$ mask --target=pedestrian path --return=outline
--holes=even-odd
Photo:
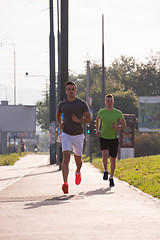
[[[30,172],[34,170],[32,169],[39,167],[37,166],[46,165],[49,163],[49,156],[47,155],[43,155],[31,154],[24,157],[21,157],[19,161],[16,161],[14,165],[12,166],[0,166],[0,191],[5,188],[9,185],[13,184],[13,183],[29,173]]]
[[[73,157],[70,163],[69,182],[69,195],[64,195],[61,188],[62,184],[62,173],[57,165],[42,165],[33,169],[32,171],[11,185],[7,187],[0,192],[0,240],[62,240],[99,240],[103,239],[116,240],[148,240],[152,239],[156,240],[160,240],[160,203],[152,198],[145,195],[140,192],[133,189],[127,184],[115,179],[115,188],[109,188],[109,182],[103,180],[103,174],[89,163],[84,163],[82,169],[82,183],[78,186],[74,184],[75,170],[76,169]]]

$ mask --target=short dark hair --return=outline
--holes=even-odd
[[[107,98],[113,98],[114,100],[114,98],[112,94],[108,94],[105,96],[105,100]]]
[[[69,85],[74,85],[77,89],[77,86],[75,82],[71,81],[67,81],[65,84],[65,88],[66,87]]]

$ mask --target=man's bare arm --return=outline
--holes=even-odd
[[[122,119],[118,121],[117,126],[116,124],[112,124],[113,128],[115,128],[116,131],[119,131],[125,129],[127,126],[125,119]]]
[[[62,113],[57,112],[56,116],[58,124],[61,130],[62,129],[64,128],[64,124],[62,120]]]
[[[81,124],[90,123],[92,119],[91,120],[91,115],[90,111],[85,112],[83,114],[83,118],[82,119],[78,119],[73,113],[72,119],[74,122],[81,123]]]
[[[100,127],[100,120],[99,116],[97,116],[96,121],[96,135],[99,136],[100,134],[99,125]]]

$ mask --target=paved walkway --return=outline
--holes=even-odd
[[[31,155],[24,158],[13,166],[8,167],[8,172],[6,167],[0,167],[0,181],[1,185],[0,198],[0,240],[83,240],[99,240],[103,239],[114,240],[144,240],[149,239],[156,240],[160,240],[160,201],[143,194],[139,191],[134,190],[127,184],[115,179],[116,186],[113,189],[108,186],[108,181],[103,181],[101,172],[88,163],[84,163],[82,169],[82,182],[78,187],[74,183],[75,164],[73,158],[70,164],[69,183],[69,195],[64,195],[61,190],[62,180],[62,174],[57,165],[48,165],[48,156],[43,155]]]

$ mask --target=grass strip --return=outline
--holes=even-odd
[[[23,153],[22,151],[21,155],[18,153],[5,154],[1,154],[0,157],[0,166],[14,165],[14,163],[20,159],[20,158],[25,156],[26,154],[27,156],[27,153]]]
[[[153,156],[149,156],[136,158],[125,159],[117,161],[116,171],[115,172],[115,177],[126,182],[135,187],[143,191],[144,192],[160,199],[160,155],[151,155]],[[102,159],[93,156],[92,163],[96,168],[100,169],[101,172],[103,172],[103,166]],[[89,161],[88,159],[84,157],[83,159],[84,163],[85,161]],[[108,165],[108,169],[110,169],[110,162]]]

